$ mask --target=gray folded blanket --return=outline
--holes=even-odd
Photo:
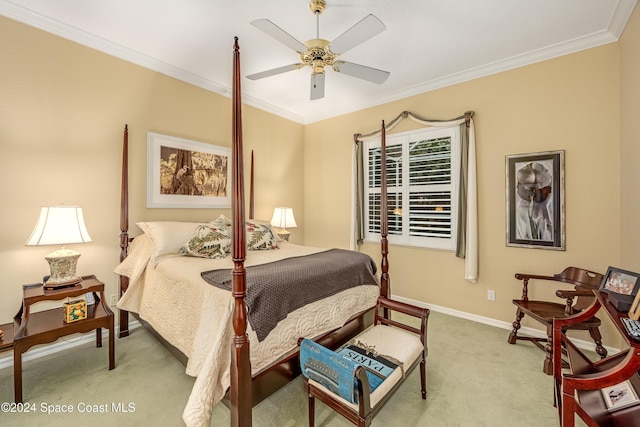
[[[247,293],[245,299],[248,310],[249,321],[259,340],[263,340],[275,326],[291,312],[305,305],[338,293],[346,289],[362,285],[378,285],[375,275],[377,266],[370,256],[359,252],[339,249],[333,249],[310,255],[291,258],[246,268]],[[204,271],[200,274],[206,282],[219,288],[231,291],[232,285],[231,269]]]

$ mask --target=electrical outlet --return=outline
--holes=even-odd
[[[487,293],[487,299],[490,301],[495,301],[496,296],[495,295],[495,291],[493,290],[488,290]]]
[[[112,294],[110,297],[109,302],[109,306],[114,307],[116,306],[118,299],[118,295],[116,294]]]

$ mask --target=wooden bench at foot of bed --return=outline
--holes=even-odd
[[[363,427],[369,426],[373,418],[401,385],[413,369],[420,365],[421,398],[426,399],[427,322],[430,313],[427,309],[380,297],[375,312],[374,326],[359,334],[337,353],[317,342],[305,338],[301,343],[301,359],[304,364],[304,388],[308,396],[309,427],[313,427],[315,423],[315,399],[319,400],[354,424]],[[406,318],[418,318],[419,328],[406,323],[404,318],[391,320],[380,315],[385,309],[404,314]]]
[[[301,374],[299,360],[299,351],[297,349],[289,355],[283,358],[267,369],[252,378],[252,402],[254,406],[261,402],[279,390]],[[353,317],[342,327],[326,334],[315,341],[330,349],[335,349],[337,348],[366,329],[373,324],[374,314],[374,309],[372,308]],[[228,393],[222,401],[226,406],[230,405]]]

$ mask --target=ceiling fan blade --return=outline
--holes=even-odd
[[[325,73],[323,72],[321,73],[312,73],[311,77],[310,98],[312,100],[320,99],[324,97],[325,79]]]
[[[371,82],[379,84],[383,83],[389,76],[390,72],[385,71],[361,65],[344,61],[336,61],[333,66],[334,71]]]
[[[342,54],[367,40],[386,29],[385,25],[374,15],[370,14],[357,23],[335,39],[330,45],[331,51],[336,54]]]
[[[283,30],[268,19],[259,19],[251,22],[251,24],[297,52],[303,52],[307,50],[306,46]]]
[[[292,64],[271,69],[245,76],[251,80],[256,80],[287,72],[299,69],[305,65],[297,62],[296,64]]]

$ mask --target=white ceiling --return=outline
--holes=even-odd
[[[302,123],[309,123],[550,58],[615,41],[619,38],[637,0],[326,0],[327,8],[320,18],[320,38],[333,40],[368,14],[375,14],[386,26],[386,30],[342,55],[340,59],[388,71],[392,74],[384,84],[378,85],[327,70],[325,98],[309,101],[310,68],[306,68],[255,81],[242,78],[243,99],[246,103]],[[297,62],[298,54],[251,25],[250,21],[265,17],[302,42],[316,37],[316,20],[306,0],[38,0],[0,0],[0,14],[226,96],[230,95],[233,36],[239,36],[243,75]]]

